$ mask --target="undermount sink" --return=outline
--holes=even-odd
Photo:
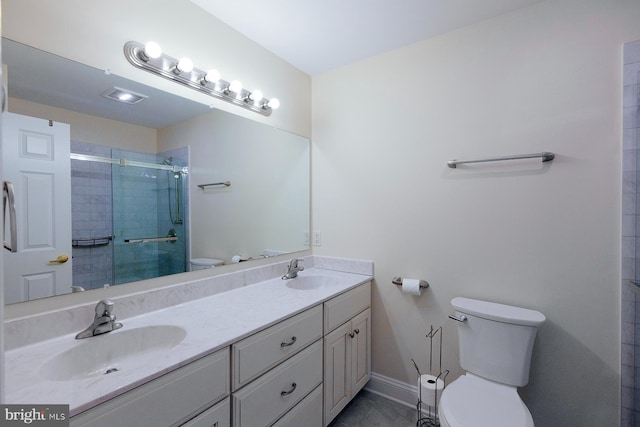
[[[299,276],[293,279],[288,279],[286,282],[286,286],[292,289],[301,290],[312,290],[322,288],[332,284],[336,284],[336,278],[330,276],[320,275],[310,275],[308,276]]]
[[[139,366],[146,364],[150,359],[160,355],[179,344],[186,336],[186,330],[180,327],[169,325],[158,325],[127,329],[125,324],[123,329],[89,338],[76,343],[73,347],[54,356],[42,365],[39,372],[43,378],[55,381],[68,381],[85,379],[91,377],[115,373],[119,371],[135,369]]]

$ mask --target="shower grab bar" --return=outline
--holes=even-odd
[[[542,162],[546,162],[554,160],[555,154],[551,152],[540,152],[542,153],[537,153],[517,155],[506,156],[469,160],[451,160],[446,163],[449,168],[456,168],[459,164],[488,162],[501,161],[516,160],[534,158],[542,158]]]
[[[188,174],[188,167],[184,166],[169,165],[144,162],[129,160],[125,158],[113,158],[89,155],[74,153],[70,153],[70,159],[74,160],[87,161],[119,165],[123,167],[127,166],[147,168],[170,171],[176,173]]]
[[[72,239],[72,247],[96,247],[101,246],[108,245],[113,238],[112,236],[108,236],[104,237],[95,238],[87,239]]]
[[[202,184],[196,185],[200,188],[204,190],[207,187],[214,186],[218,186],[223,185],[227,187],[228,187],[232,184],[231,183],[230,181],[226,181],[222,182],[212,183],[206,184]]]
[[[158,242],[174,242],[178,240],[178,236],[167,236],[165,237],[141,238],[135,239],[125,239],[124,242],[127,243],[137,243]]]

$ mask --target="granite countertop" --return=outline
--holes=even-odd
[[[310,267],[298,275],[304,277],[316,275],[329,276],[332,280],[325,280],[323,287],[302,290],[289,288],[279,277],[200,299],[134,317],[117,319],[125,326],[108,334],[117,334],[135,328],[159,325],[172,325],[184,328],[188,333],[183,340],[169,351],[157,352],[133,369],[123,369],[108,375],[92,375],[69,381],[47,380],[40,370],[45,363],[60,353],[76,346],[91,345],[91,340],[101,340],[100,336],[75,341],[75,333],[10,350],[5,353],[5,403],[36,404],[70,404],[70,416],[75,415],[193,361],[225,347],[245,337],[316,305],[372,279],[369,275],[347,273]],[[116,302],[114,311],[117,316],[118,307]]]

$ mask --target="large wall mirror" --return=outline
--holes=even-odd
[[[74,289],[79,291],[132,282],[206,267],[221,268],[225,265],[308,249],[310,193],[310,143],[308,139],[122,78],[118,76],[3,38],[2,53],[8,84],[8,114],[3,117],[3,165],[14,162],[4,150],[15,142],[6,133],[14,121],[34,119],[68,124],[68,154],[57,155],[70,186],[68,195],[40,205],[58,216],[30,227],[28,209],[18,200],[17,231],[23,238],[17,253],[4,252],[5,265],[27,264],[30,269],[5,274],[5,302],[10,303],[68,293]],[[41,261],[17,261],[20,252],[44,252],[44,247],[28,247],[25,235],[40,242],[55,241],[57,252],[41,256]],[[24,196],[25,186],[32,191],[39,182],[17,177],[16,198],[37,199],[37,192]],[[140,103],[128,104],[117,101],[122,89],[141,97]],[[70,221],[70,230],[58,228],[48,234],[43,224]],[[69,262],[58,262],[63,247],[61,241],[68,245]],[[55,203],[65,204],[66,219],[51,207]],[[70,271],[72,279],[60,279],[63,267]],[[35,130],[33,147],[39,148],[37,136],[48,132]],[[20,130],[30,126],[19,122],[14,126]],[[47,235],[39,240],[34,238],[36,231]]]

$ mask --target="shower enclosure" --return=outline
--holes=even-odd
[[[621,427],[632,427],[640,424],[640,286],[640,209],[638,192],[640,185],[640,41],[624,44],[623,139],[622,171],[623,175],[622,222],[621,317]]]
[[[72,200],[73,255],[74,259],[73,284],[88,289],[152,278],[187,271],[187,236],[186,211],[188,204],[185,199],[187,184],[187,148],[160,154],[139,153],[90,144],[72,142]]]

